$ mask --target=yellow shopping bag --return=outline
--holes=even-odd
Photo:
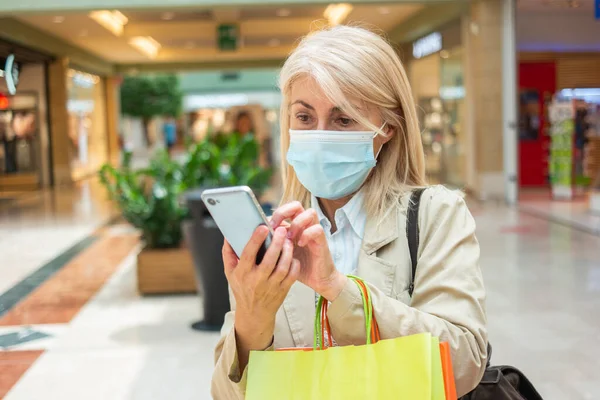
[[[315,321],[315,332],[314,351],[295,351],[251,352],[248,368],[248,378],[246,400],[332,400],[369,399],[386,400],[390,399],[427,400],[446,400],[438,339],[427,333],[379,341],[379,331],[373,316],[368,286],[358,278],[350,277],[357,284],[363,295],[363,304],[365,312],[367,344],[361,346],[325,347],[324,326],[328,325],[326,317],[327,302],[321,298],[318,303]]]

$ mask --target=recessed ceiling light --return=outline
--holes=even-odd
[[[479,34],[479,25],[475,22],[471,22],[469,27],[472,34],[476,36]]]
[[[59,23],[63,23],[65,21],[65,17],[63,16],[56,16],[53,18],[53,22],[58,24]]]
[[[391,11],[390,10],[388,7],[379,7],[378,10],[379,13],[383,15],[389,15]]]
[[[133,37],[129,40],[129,44],[148,57],[152,59],[156,58],[161,47],[160,43],[156,41],[156,40],[149,36],[136,36],[138,37]]]
[[[281,43],[281,41],[277,38],[273,38],[269,40],[268,45],[271,47],[275,47],[280,45]]]
[[[166,12],[162,14],[161,17],[162,20],[171,20],[175,17],[175,13],[173,12]]]
[[[351,12],[353,10],[353,6],[348,3],[339,3],[337,4],[331,4],[326,8],[324,12],[324,16],[328,21],[331,26],[335,26],[341,24]]]
[[[287,8],[281,8],[276,10],[276,15],[279,17],[287,17],[291,15],[291,10]]]
[[[121,36],[123,33],[125,25],[128,23],[128,18],[117,10],[102,10],[98,11],[92,11],[88,16],[116,36]]]

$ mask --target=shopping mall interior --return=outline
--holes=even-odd
[[[596,343],[600,334],[600,7],[599,0],[370,0],[330,3],[324,0],[193,0],[98,0],[30,0],[18,2],[0,1],[0,400],[70,399],[210,399],[216,348],[225,311],[230,307],[221,252],[223,237],[209,217],[197,194],[204,187],[250,185],[267,215],[278,206],[283,194],[280,174],[287,157],[279,148],[287,132],[280,132],[282,97],[278,82],[282,65],[304,36],[335,25],[360,26],[384,36],[396,51],[406,71],[416,105],[428,183],[446,186],[465,200],[477,224],[476,234],[481,250],[479,263],[485,284],[488,338],[493,347],[492,365],[514,365],[528,377],[544,399],[600,400],[600,352]]]

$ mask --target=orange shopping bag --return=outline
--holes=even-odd
[[[440,342],[440,351],[444,383],[446,400],[457,400],[457,394],[456,390],[451,357],[450,347],[447,342]]]

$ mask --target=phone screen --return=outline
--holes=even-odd
[[[261,262],[268,247],[271,241],[273,232],[261,208],[251,190],[246,187],[231,187],[233,188],[213,189],[204,191],[202,195],[202,199],[211,215],[225,238],[230,244],[239,258],[252,235],[258,226],[263,225],[268,226],[271,232],[261,249],[257,255],[257,265]]]

